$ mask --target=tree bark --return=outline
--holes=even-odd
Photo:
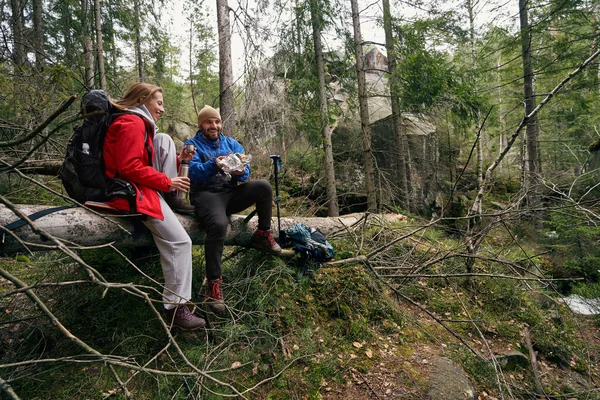
[[[72,243],[76,246],[100,246],[112,243],[119,247],[142,247],[155,246],[151,234],[144,227],[143,234],[135,239],[129,232],[133,232],[133,217],[125,216],[100,216],[83,207],[73,207],[49,214],[33,221],[37,228],[61,240]],[[297,223],[303,223],[308,226],[318,228],[327,236],[339,231],[346,232],[356,225],[361,228],[363,224],[359,223],[366,215],[359,213],[333,218],[308,217],[304,218],[281,218],[281,228],[285,229]],[[252,248],[251,236],[257,226],[258,220],[255,216],[245,224],[243,215],[232,215],[225,244]],[[0,242],[0,253],[7,254],[26,251],[24,246],[2,228],[20,218],[6,207],[0,204],[0,237],[4,232],[4,240]],[[32,250],[50,250],[42,247],[51,243],[41,239],[39,234],[34,232],[27,224],[12,231],[21,241],[29,243],[28,247]],[[205,232],[192,216],[176,215],[190,236],[194,244],[204,244]],[[18,210],[26,215],[52,208],[52,206],[30,205],[17,205]],[[369,215],[369,218],[375,218],[379,221],[398,221],[398,215]],[[272,226],[278,226],[274,217]]]
[[[192,19],[190,17],[189,23],[190,21],[189,32],[189,72],[190,88],[191,96],[194,108],[194,112],[197,116],[199,110],[198,109],[195,92],[194,83],[194,77],[193,58],[194,48],[193,44],[194,26]]]
[[[111,80],[116,87],[120,87],[118,69],[118,53],[116,49],[115,20],[116,11],[119,7],[119,4],[115,4],[115,0],[107,0],[107,18],[103,32],[104,35],[108,36],[107,41],[109,44],[109,53],[111,61],[110,64],[111,70],[109,74],[112,78]]]
[[[524,81],[525,115],[527,119],[526,124],[526,157],[527,170],[525,184],[526,195],[528,206],[531,210],[535,210],[539,208],[540,199],[538,191],[541,168],[539,149],[539,128],[537,115],[530,116],[536,107],[536,101],[534,93],[534,76],[531,55],[531,28],[528,22],[528,15],[527,0],[519,0],[519,8],[521,40]],[[537,216],[533,215],[534,220],[537,220]]]
[[[96,38],[97,60],[100,83],[102,90],[107,90],[107,84],[106,80],[103,47],[102,23],[101,16],[101,4],[100,0],[94,0],[95,22]]]
[[[88,35],[83,38],[84,52],[85,73],[86,77],[86,87],[92,90],[95,86],[95,73],[93,51],[93,44],[91,39]]]
[[[26,55],[24,43],[24,26],[23,5],[21,0],[10,0],[11,8],[11,25],[13,37],[13,62],[16,69],[20,69],[25,65]]]
[[[478,202],[478,208],[475,212],[474,216],[468,220],[468,226],[466,238],[467,246],[467,252],[473,256],[478,249],[472,237],[476,236],[481,227],[482,202]],[[480,110],[477,109],[475,128],[476,138],[476,169],[478,190],[483,185],[483,151],[480,120]],[[469,28],[471,51],[472,67],[475,71],[477,66],[476,50],[475,29],[473,4],[471,0],[467,0],[467,8],[469,19]],[[465,263],[466,269],[468,273],[472,273],[475,260],[474,258],[466,258]],[[471,284],[471,277],[466,277],[466,284]],[[475,90],[477,93],[477,84],[475,81]],[[450,195],[454,198],[454,192]],[[451,197],[449,201],[455,201]]]
[[[326,185],[328,209],[328,215],[331,217],[339,215],[339,210],[337,198],[336,183],[333,156],[331,133],[331,127],[329,123],[329,113],[327,96],[325,78],[325,72],[323,55],[321,37],[321,22],[319,16],[319,5],[317,0],[311,0],[310,5],[311,19],[314,49],[317,66],[317,72],[319,84],[320,118],[321,130],[324,152],[323,164],[326,177]]]
[[[361,124],[363,140],[363,147],[366,181],[367,203],[368,210],[373,212],[377,210],[377,195],[374,177],[374,159],[372,151],[371,129],[369,119],[369,113],[365,80],[364,59],[362,48],[362,41],[357,0],[351,0],[353,25],[354,29],[355,52],[359,103]]]
[[[217,0],[217,15],[218,31],[219,53],[220,110],[221,117],[223,122],[222,129],[222,133],[227,136],[232,137],[233,135],[236,122],[234,106],[233,85],[233,78],[231,52],[231,38],[229,14],[229,8],[227,0]]]
[[[33,0],[33,15],[34,35],[34,39],[35,55],[36,65],[38,69],[42,69],[45,63],[44,42],[43,15],[43,0]]]
[[[49,176],[58,176],[59,170],[62,164],[62,160],[40,160],[30,159],[23,162],[18,168],[22,172],[28,174],[35,174]],[[10,157],[2,157],[2,160],[12,165],[20,160]]]
[[[481,110],[477,109],[475,129],[477,144],[476,160],[477,176],[477,182],[479,188],[483,182],[483,144],[481,120]],[[469,19],[469,31],[471,50],[472,66],[473,70],[477,70],[476,44],[474,14],[474,5],[472,0],[467,0],[467,8]],[[476,81],[475,84],[475,91],[477,92],[478,86]]]
[[[395,50],[395,41],[393,35],[392,19],[389,0],[383,0],[382,4],[383,10],[383,19],[388,59],[388,68],[390,79],[390,87],[391,105],[393,126],[397,152],[396,177],[397,183],[400,188],[400,197],[402,206],[407,210],[411,210],[412,197],[410,152],[406,135],[403,128],[401,110],[399,104],[400,95],[396,86],[393,81],[395,77],[397,57]]]
[[[90,35],[89,8],[87,0],[81,0],[82,10],[82,31],[83,36],[82,41],[84,52],[85,80],[85,84],[88,89],[91,89],[95,87],[94,78],[95,73],[94,68],[93,45]]]
[[[138,81],[143,83],[144,79],[143,58],[142,56],[141,41],[142,41],[141,36],[140,23],[141,25],[140,16],[140,0],[134,0],[134,15],[135,47],[135,51],[137,63]]]
[[[77,65],[81,64],[73,59],[73,55],[77,54],[76,50],[73,45],[74,40],[71,28],[73,24],[71,16],[72,16],[72,10],[70,2],[67,0],[60,0],[60,23],[63,40],[64,61],[66,65],[73,65],[77,62]]]

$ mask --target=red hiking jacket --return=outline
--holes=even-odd
[[[154,125],[137,115],[125,114],[116,118],[107,131],[103,148],[103,153],[106,173],[109,178],[116,176],[133,184],[136,188],[136,198],[137,212],[162,220],[164,219],[160,204],[158,191],[168,192],[171,185],[171,179],[164,174],[154,169],[150,163],[154,156],[153,140],[154,134]],[[130,209],[127,199],[121,198],[116,198],[106,203],[120,210],[129,211]],[[144,143],[145,131],[148,130],[147,146],[151,149],[150,159]]]

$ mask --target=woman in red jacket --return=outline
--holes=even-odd
[[[155,123],[164,112],[162,88],[146,83],[136,83],[129,88],[122,99],[112,103],[115,107],[130,112],[116,118],[107,131],[103,151],[106,173],[109,178],[117,177],[133,184],[136,190],[135,204],[137,212],[144,215],[143,223],[151,232],[159,252],[165,283],[163,293],[163,299],[169,322],[183,330],[195,330],[206,326],[205,320],[194,315],[185,304],[191,299],[192,285],[192,241],[163,197],[163,193],[176,193],[177,190],[188,191],[190,186],[189,178],[176,176],[177,156],[174,151],[175,147],[169,136],[156,133],[157,129]],[[120,210],[130,210],[128,199],[116,198],[107,203]],[[194,153],[187,153],[182,150],[179,156],[181,160],[192,158]]]

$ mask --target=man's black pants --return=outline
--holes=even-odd
[[[221,263],[224,243],[229,223],[228,216],[242,211],[255,204],[258,216],[258,229],[269,230],[271,225],[273,193],[270,183],[265,180],[252,180],[223,191],[192,191],[190,195],[191,204],[195,206],[195,215],[199,222],[206,230],[205,246],[206,268],[206,279],[211,280],[217,280],[221,275]]]

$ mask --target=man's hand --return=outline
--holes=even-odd
[[[224,170],[225,165],[224,160],[232,154],[232,151],[225,156],[220,156],[215,159],[215,163],[219,169]],[[232,170],[228,167],[228,172],[237,176],[240,176],[244,174],[246,168],[245,165],[244,165],[242,170]]]
[[[196,151],[195,147],[190,151],[188,148],[187,150],[185,145],[184,145],[181,150],[180,154],[179,155],[179,160],[182,161],[191,161],[196,153]]]
[[[190,181],[189,177],[176,177],[171,179],[171,190],[182,190],[180,191],[188,192],[190,187]]]
[[[223,169],[224,165],[223,160],[228,156],[220,156],[216,158],[215,163],[218,168]]]

